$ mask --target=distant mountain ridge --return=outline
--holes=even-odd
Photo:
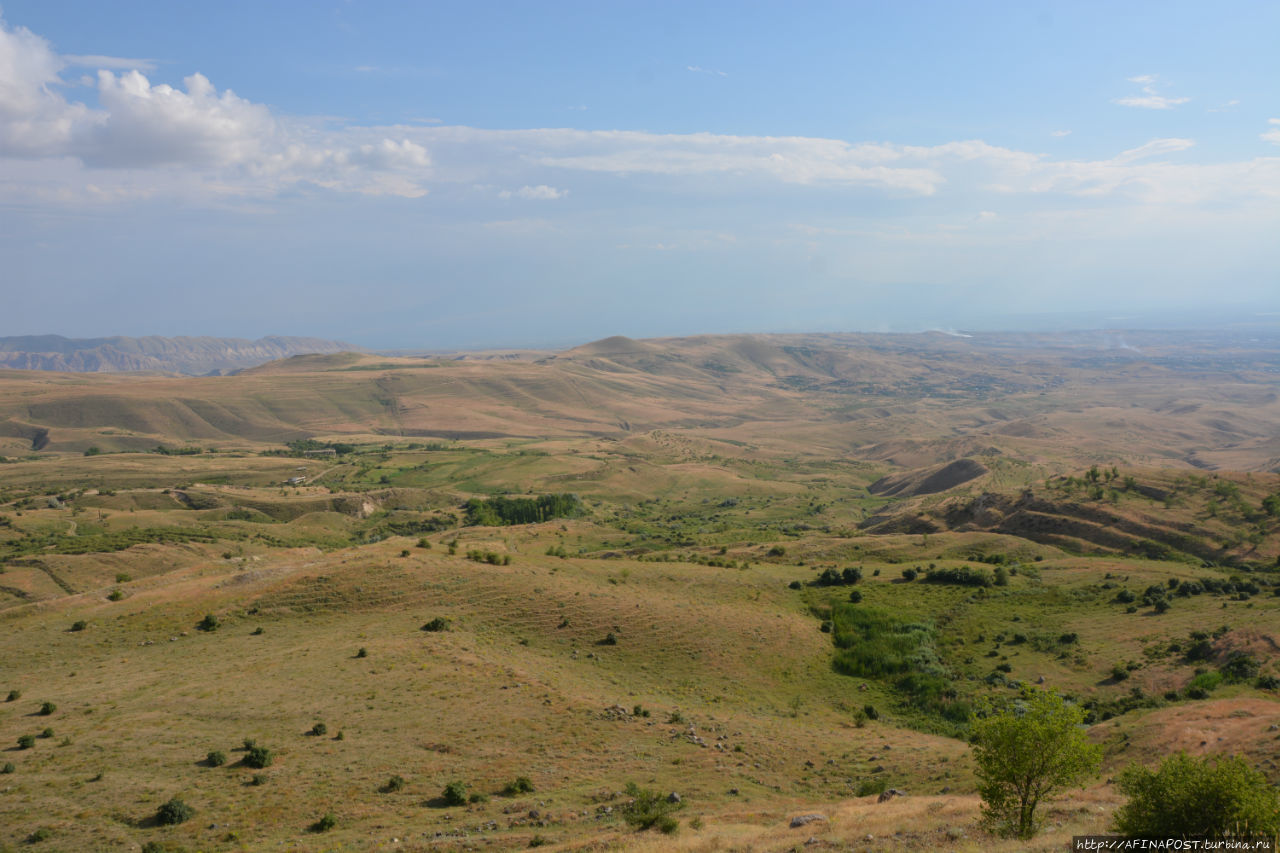
[[[68,338],[58,335],[0,337],[0,367],[29,370],[76,372],[165,371],[194,375],[222,374],[301,354],[322,354],[362,350],[346,343],[310,337],[269,336],[254,340],[235,338],[177,336],[111,337],[83,339]]]

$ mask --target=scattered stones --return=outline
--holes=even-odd
[[[799,828],[815,822],[827,822],[828,818],[824,815],[820,813],[810,813],[793,817],[790,822],[790,828]]]
[[[671,792],[666,799],[668,803],[677,804],[681,803],[682,799],[679,793],[675,792]]]

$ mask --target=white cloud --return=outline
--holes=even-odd
[[[1130,96],[1113,99],[1113,103],[1124,106],[1147,109],[1170,109],[1176,106],[1190,101],[1189,97],[1170,97],[1158,94],[1155,88],[1157,79],[1156,75],[1141,75],[1127,78],[1131,82],[1141,84],[1143,94],[1139,96]]]
[[[1187,150],[1195,145],[1194,140],[1177,138],[1166,138],[1164,139],[1156,139],[1135,148],[1127,150],[1113,158],[1111,162],[1117,164],[1126,164],[1150,157]]]
[[[1262,139],[1273,143],[1280,144],[1280,119],[1273,118],[1268,120],[1268,124],[1272,125],[1272,129],[1260,135]]]
[[[114,70],[125,71],[136,70],[146,72],[154,71],[158,64],[155,60],[106,56],[102,55],[63,55],[59,57],[69,66],[90,68],[96,70]]]
[[[219,93],[206,77],[198,73],[185,78],[185,92],[161,83],[153,86],[143,74],[134,70],[118,76],[107,70],[99,71],[99,99],[104,109],[76,137],[71,150],[91,166],[128,167],[179,163],[195,166],[223,166],[260,160],[278,127],[266,107],[243,100],[229,90]]]
[[[702,73],[715,76],[725,77],[730,76],[725,72],[714,69],[703,68],[699,66],[689,65],[685,67],[689,72]]]
[[[1280,198],[1280,156],[1211,164],[1169,158],[1194,146],[1190,139],[1157,139],[1100,160],[1065,160],[968,139],[927,146],[795,136],[740,136],[710,133],[668,134],[621,130],[593,131],[558,128],[495,130],[439,125],[432,119],[413,119],[401,125],[365,128],[323,118],[289,119],[192,73],[180,88],[152,81],[140,71],[99,70],[95,81],[99,103],[93,108],[69,98],[62,74],[69,66],[42,37],[0,22],[0,194],[60,203],[174,195],[194,203],[231,198],[267,199],[291,188],[317,187],[339,192],[416,197],[427,193],[429,183],[461,189],[485,185],[488,198],[553,201],[567,196],[566,184],[589,205],[595,183],[612,180],[693,199],[697,193],[769,193],[784,187],[820,187],[907,199],[931,196],[958,200],[957,213],[999,205],[993,194],[1045,199],[1054,195],[1148,204]],[[1261,138],[1280,144],[1280,120],[1272,120]],[[1156,78],[1146,74],[1134,81],[1150,89]],[[567,172],[583,177],[581,184],[564,178]]]
[[[58,74],[66,64],[55,53],[47,41],[24,28],[9,29],[0,18],[0,156],[40,156],[43,151],[65,145],[76,123],[90,112],[85,106],[69,104],[53,90],[61,81]]]
[[[1183,97],[1172,98],[1158,95],[1145,95],[1143,96],[1134,96],[1114,99],[1114,103],[1125,106],[1148,109],[1170,109],[1178,105],[1189,102],[1191,98]]]
[[[657,134],[635,131],[532,130],[511,132],[534,150],[524,156],[545,167],[617,174],[690,175],[723,175],[731,178],[761,176],[797,184],[827,183],[874,186],[910,194],[931,195],[944,180],[934,169],[892,165],[907,150],[876,144],[855,145],[841,140],[800,137],[746,137],[706,133],[684,134]],[[497,132],[466,131],[484,137]]]
[[[1051,132],[1051,136],[1059,138],[1068,136],[1073,132],[1070,130],[1056,130]]]
[[[47,41],[24,28],[10,28],[0,18],[0,157],[42,160],[74,158],[90,169],[153,170],[175,165],[197,170],[215,195],[230,193],[259,194],[304,181],[343,191],[420,196],[432,162],[422,143],[383,136],[367,140],[368,132],[342,132],[325,137],[306,125],[281,121],[262,105],[253,103],[228,90],[220,91],[201,73],[185,77],[183,90],[151,81],[136,68],[117,75],[111,68],[147,62],[100,56],[59,57]],[[99,109],[63,97],[60,72],[71,65],[100,65],[96,81]],[[75,178],[87,199],[111,196],[136,180],[87,179]],[[176,184],[189,187],[192,177],[184,175]]]
[[[506,200],[515,197],[528,200],[554,200],[564,198],[570,192],[545,185],[531,186],[527,185],[516,191],[504,190],[499,193],[499,198]]]

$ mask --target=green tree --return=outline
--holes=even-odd
[[[1130,800],[1115,813],[1116,830],[1131,838],[1201,837],[1219,839],[1241,836],[1273,836],[1280,831],[1280,794],[1271,786],[1263,773],[1250,767],[1241,756],[1221,758],[1216,763],[1181,752],[1165,759],[1156,770],[1130,764],[1120,775],[1118,787]]]
[[[1038,691],[1032,694],[1025,708],[992,714],[974,723],[972,737],[985,823],[994,831],[1029,839],[1037,830],[1035,815],[1037,806],[1061,788],[1073,785],[1097,772],[1101,762],[1102,748],[1089,742],[1082,725],[1083,717],[1080,708],[1066,703],[1056,693]]]

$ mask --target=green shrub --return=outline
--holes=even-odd
[[[618,643],[617,637],[614,633],[610,632],[602,639],[597,641],[597,645],[601,645],[612,646]]]
[[[7,695],[6,702],[12,702],[16,701],[21,698],[22,693],[18,690],[14,689],[9,691]]]
[[[39,737],[43,739],[51,739],[54,735],[54,730],[51,728],[46,728],[40,733]]]
[[[382,793],[393,793],[403,790],[408,782],[401,776],[397,774],[391,776],[381,789]]]
[[[42,842],[52,838],[53,834],[52,830],[46,827],[42,827],[31,833],[27,838],[27,842],[33,844]]]
[[[985,569],[977,569],[964,566],[956,568],[931,569],[925,572],[924,581],[928,583],[954,585],[982,587],[990,587],[993,583],[992,577]],[[1007,570],[1005,573],[1007,585]]]
[[[469,795],[468,800],[469,803],[474,804],[488,802],[488,796],[481,792],[474,792]]]
[[[155,816],[156,823],[160,825],[178,825],[192,818],[195,813],[195,809],[176,796],[159,807]]]
[[[36,739],[34,735],[28,734],[24,734],[17,739],[18,748],[23,750],[33,748],[35,745]]]
[[[528,777],[520,776],[505,786],[502,790],[503,795],[508,796],[517,796],[521,794],[531,793],[535,790],[534,785]]]
[[[220,624],[219,619],[211,613],[206,615],[196,626],[197,630],[208,632],[212,632],[217,630]]]
[[[124,593],[118,589],[113,589],[107,596],[108,600],[114,602],[118,602],[124,598]]]
[[[56,710],[56,705],[52,702],[46,701],[42,703],[38,713],[43,716],[48,716],[53,714]]]
[[[441,798],[447,806],[459,806],[467,804],[467,786],[463,782],[454,780],[448,783],[442,790]]]
[[[1182,752],[1165,759],[1156,771],[1132,764],[1120,774],[1118,787],[1130,800],[1115,813],[1115,829],[1129,838],[1179,838],[1202,837],[1213,839],[1249,836],[1272,837],[1280,830],[1280,796],[1260,771],[1253,769],[1241,756],[1223,757],[1212,763],[1209,757],[1197,758]]]
[[[249,784],[253,786],[260,786],[265,785],[269,777],[265,774],[254,774]]]
[[[1198,688],[1205,691],[1211,691],[1217,688],[1224,680],[1223,676],[1220,672],[1210,671],[1206,671],[1195,675],[1188,684],[1188,688]]]
[[[1230,657],[1220,670],[1227,679],[1235,682],[1251,680],[1257,676],[1260,670],[1260,665],[1257,659],[1245,653],[1237,652]]]
[[[318,737],[323,736],[327,733],[327,727],[325,723],[317,721],[309,731],[309,735]]]
[[[368,657],[368,651],[366,647],[361,647],[356,653],[355,657],[363,659]]]
[[[273,763],[273,755],[270,749],[262,746],[254,745],[247,750],[247,752],[242,760],[245,766],[256,769],[264,769]]]
[[[435,617],[423,625],[421,630],[427,632],[439,632],[447,630],[449,626],[449,621],[442,617]]]
[[[78,620],[72,624],[69,630],[72,632],[79,632],[84,631],[87,627],[87,622],[83,620]]]
[[[16,770],[16,766],[11,762],[6,762],[0,769],[0,774],[13,774]]]
[[[225,765],[227,758],[225,752],[218,750],[213,750],[208,752],[206,759],[206,764],[211,767],[219,767]]]
[[[311,831],[318,833],[326,832],[334,828],[337,824],[337,818],[331,813],[327,813],[310,826]]]
[[[641,831],[657,826],[661,832],[669,834],[678,829],[678,823],[671,814],[683,807],[683,802],[674,802],[651,789],[640,788],[634,783],[627,783],[626,794],[632,799],[621,809],[624,820],[631,826]]]

